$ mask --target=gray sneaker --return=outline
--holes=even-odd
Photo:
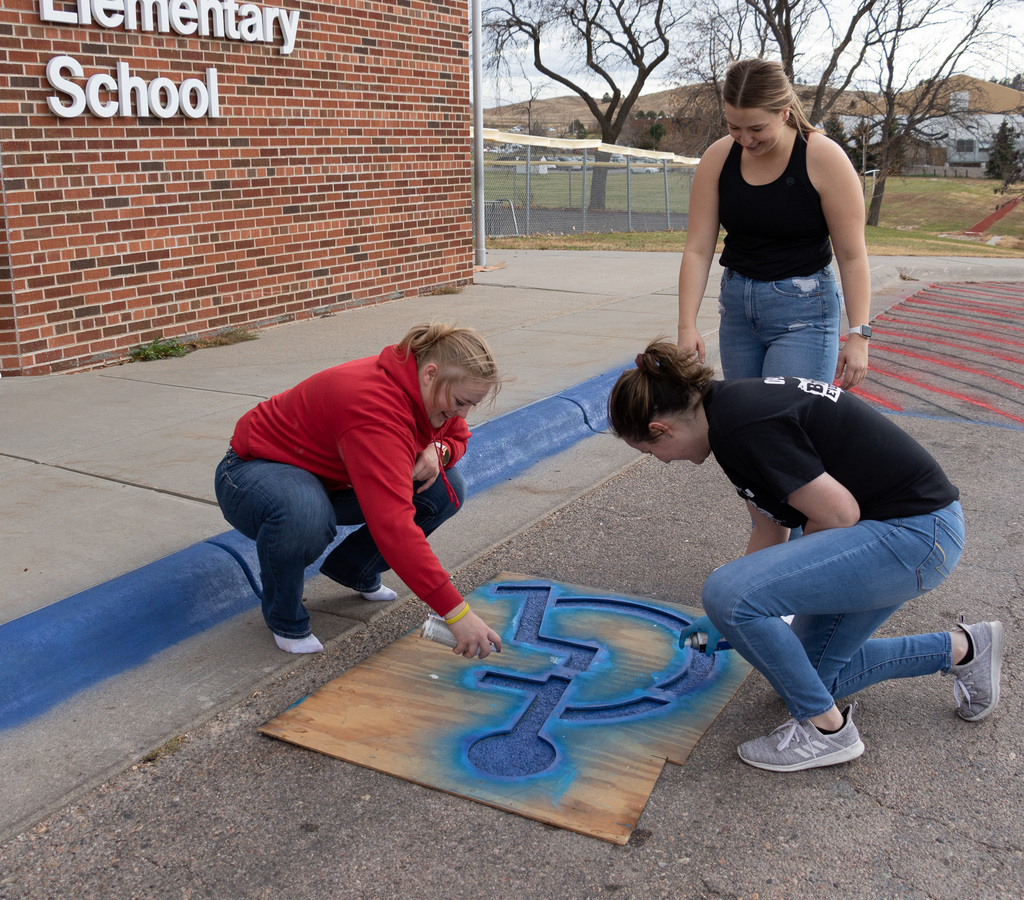
[[[759,768],[780,772],[792,772],[810,768],[828,766],[852,760],[860,756],[865,749],[852,718],[855,704],[846,707],[843,712],[845,722],[843,728],[835,734],[823,734],[809,721],[800,722],[792,718],[767,736],[743,743],[738,749],[739,756],[744,762]]]
[[[954,697],[956,701],[958,716],[967,721],[977,721],[986,717],[998,703],[1003,645],[1003,627],[1000,621],[984,622],[964,626],[962,614],[957,626],[967,634],[973,649],[973,656],[970,661],[952,667],[949,672],[954,678]]]

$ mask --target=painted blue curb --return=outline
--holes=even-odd
[[[81,690],[145,662],[160,651],[225,620],[258,602],[248,579],[231,555],[209,542],[204,542],[2,625],[0,629],[2,698],[0,702],[0,728],[12,727],[38,715]]]
[[[471,446],[473,450],[456,465],[467,482],[467,490],[470,495],[493,486],[500,481],[510,479],[541,460],[564,450],[585,437],[607,429],[607,399],[611,388],[621,371],[621,367],[575,386],[553,396],[513,411],[474,428]]]
[[[511,479],[541,459],[566,449],[592,433],[586,426],[578,407],[563,398],[552,397],[508,414],[474,429],[470,445],[473,449],[455,466],[466,480],[467,494],[471,496],[502,481]]]
[[[626,366],[622,365],[608,372],[574,386],[557,395],[578,405],[589,428],[595,432],[605,431],[608,427],[607,406],[608,397],[614,384]]]
[[[143,663],[169,647],[260,604],[260,587],[255,544],[235,531],[228,531],[95,587],[69,597],[0,626],[0,730],[20,725],[86,688]],[[512,478],[544,458],[560,452],[607,427],[606,405],[608,393],[621,367],[548,398],[513,411],[474,428],[470,453],[457,464],[471,495]],[[347,527],[316,563],[307,568],[307,577],[315,575],[324,556],[353,529]]]

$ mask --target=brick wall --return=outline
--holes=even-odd
[[[440,285],[467,282],[472,276],[468,12],[465,0],[267,0],[299,15],[293,53],[283,56],[278,32],[267,42],[40,21],[40,8],[48,5],[66,18],[79,8],[75,0],[3,0],[0,16],[2,84],[0,95],[0,164],[3,180],[0,246],[0,362],[4,375],[56,372],[124,358],[130,350],[158,338],[193,338],[236,327],[251,327],[419,293]],[[177,85],[190,78],[208,83],[207,69],[215,68],[220,118],[96,116],[57,117],[46,104],[49,96],[67,108],[74,98],[47,81],[47,64],[63,54],[79,62],[84,76],[63,75],[83,87],[96,72],[115,77],[118,61],[147,83],[164,76]],[[223,0],[245,16],[252,37],[254,9]],[[98,103],[111,104],[117,95],[101,82]],[[193,109],[200,105],[201,91],[192,89],[187,97]],[[179,11],[194,0],[171,0]]]

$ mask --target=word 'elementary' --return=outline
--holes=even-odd
[[[275,41],[275,22],[280,41],[279,54],[290,55],[295,47],[300,13],[276,7],[261,7],[251,3],[238,3],[234,0],[77,0],[77,7],[71,9],[55,6],[61,0],[39,0],[41,21],[75,25],[97,25],[104,28],[163,33],[174,32],[183,36],[195,35],[245,41],[270,43]]]

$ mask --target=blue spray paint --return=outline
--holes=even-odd
[[[560,597],[552,584],[499,584],[492,589],[495,596],[521,595],[522,605],[513,617],[513,643],[550,654],[553,668],[545,675],[527,676],[490,669],[477,670],[477,684],[479,688],[519,693],[529,698],[516,709],[508,726],[468,740],[465,752],[469,763],[480,773],[499,778],[518,778],[545,774],[556,768],[562,754],[550,735],[549,723],[560,720],[579,723],[596,722],[607,724],[664,712],[708,679],[715,669],[715,659],[684,649],[681,663],[665,679],[644,690],[641,695],[617,702],[569,703],[576,676],[589,671],[603,648],[599,643],[566,640],[550,636],[550,628],[545,629],[545,617],[550,609],[569,610],[580,609],[626,615],[660,625],[668,635],[677,635],[691,620],[686,615],[656,608],[641,602],[618,598]]]

